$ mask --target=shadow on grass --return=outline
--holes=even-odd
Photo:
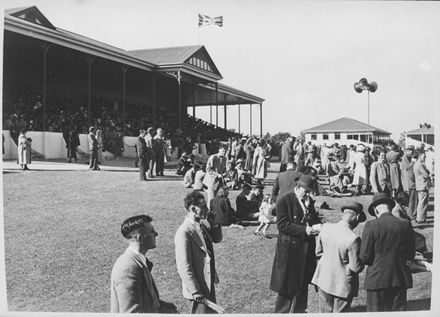
[[[431,300],[432,299],[428,298],[427,299],[423,299],[411,300],[407,302],[407,307],[406,311],[417,311],[430,310],[431,306]],[[350,308],[350,312],[365,312],[367,311],[366,306],[356,306]]]

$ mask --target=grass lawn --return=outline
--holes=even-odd
[[[174,251],[174,234],[184,218],[183,198],[188,191],[181,184],[181,178],[172,177],[172,171],[167,171],[167,177],[140,184],[137,172],[131,169],[106,170],[104,165],[99,172],[82,170],[70,171],[42,171],[36,170],[25,172],[6,170],[3,175],[5,248],[8,307],[10,311],[29,311],[108,312],[110,305],[110,273],[114,262],[127,246],[120,233],[120,224],[127,217],[143,213],[152,215],[157,233],[157,248],[148,252],[147,256],[154,264],[153,275],[163,300],[174,302],[181,313],[188,313],[188,306],[182,295],[181,282],[176,269]],[[276,294],[268,289],[276,243],[276,239],[268,239],[253,235],[253,226],[244,229],[224,228],[224,241],[215,246],[217,271],[220,279],[217,289],[218,304],[224,307],[227,313],[272,313]],[[414,287],[408,291],[409,310],[426,310],[430,309],[431,287],[431,273],[413,274]],[[343,202],[354,198],[339,198],[317,197],[316,207],[326,200],[332,210],[320,210],[326,222],[337,222],[340,218],[339,208]],[[433,250],[433,199],[428,214],[430,224],[416,229],[426,236],[429,250]],[[360,296],[353,301],[353,311],[365,311],[366,293],[362,288],[364,277],[362,272]],[[318,312],[317,294],[310,286],[309,297],[309,312]],[[356,199],[366,208],[373,196],[362,196]],[[238,192],[234,191],[229,195],[234,208]],[[276,235],[276,226],[271,226],[268,232]],[[267,186],[264,192],[270,192],[272,186]],[[361,226],[355,230],[360,234],[363,230]],[[274,178],[275,174],[270,174],[268,178]],[[30,168],[37,167],[33,163]]]

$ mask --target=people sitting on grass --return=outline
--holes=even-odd
[[[196,171],[194,179],[193,190],[203,191],[207,188],[203,183],[204,178],[206,173],[206,164],[203,163],[199,161],[198,163],[200,166],[200,168]]]
[[[237,190],[239,189],[238,172],[236,168],[235,167],[235,161],[232,159],[227,162],[227,171],[224,180],[228,188],[232,190]]]
[[[176,174],[179,175],[185,175],[188,170],[191,169],[192,165],[192,163],[188,153],[184,152],[183,152],[180,158],[178,159],[177,164]]]
[[[276,221],[276,216],[273,216],[272,213],[276,205],[272,201],[272,195],[270,194],[266,194],[260,207],[259,210],[260,211],[258,219],[260,223],[259,227],[255,230],[254,234],[259,235],[263,235],[261,236],[267,237],[266,232],[270,225]]]
[[[185,174],[183,180],[183,186],[186,188],[192,188],[195,180],[195,176],[197,172],[200,168],[200,164],[199,162],[195,162],[193,167],[190,168]]]
[[[252,220],[257,220],[259,215],[259,202],[256,200],[251,200],[251,195],[252,186],[248,184],[244,184],[242,187],[242,191],[236,198],[236,216],[239,220],[243,220],[247,221]]]
[[[229,189],[225,186],[221,186],[218,191],[215,198],[211,200],[210,205],[210,209],[215,215],[215,223],[222,226],[230,226],[235,227],[240,226],[234,210],[231,205],[229,198]]]
[[[248,183],[248,184],[251,183],[252,179],[252,177],[250,173],[245,170],[244,169],[244,162],[242,158],[241,158],[236,161],[236,165],[238,184],[238,188],[241,188],[243,184]]]

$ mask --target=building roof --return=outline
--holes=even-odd
[[[189,46],[169,47],[161,48],[147,49],[127,51],[127,53],[136,57],[153,63],[158,65],[171,64],[179,64],[183,63],[194,54],[203,46],[197,45],[195,46]]]
[[[434,134],[434,127],[430,126],[429,128],[425,126],[422,127],[414,130],[412,130],[405,133],[408,134]]]
[[[315,133],[336,132],[374,132],[380,134],[386,134],[390,135],[391,133],[351,118],[344,117],[309,129],[301,131],[304,133]]]

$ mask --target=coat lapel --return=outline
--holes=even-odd
[[[195,231],[197,230],[195,227],[187,218],[186,220],[187,224],[189,228],[189,232],[191,237],[197,246],[203,251],[207,254],[208,254],[208,252],[205,246],[205,245],[201,239],[200,235]]]

